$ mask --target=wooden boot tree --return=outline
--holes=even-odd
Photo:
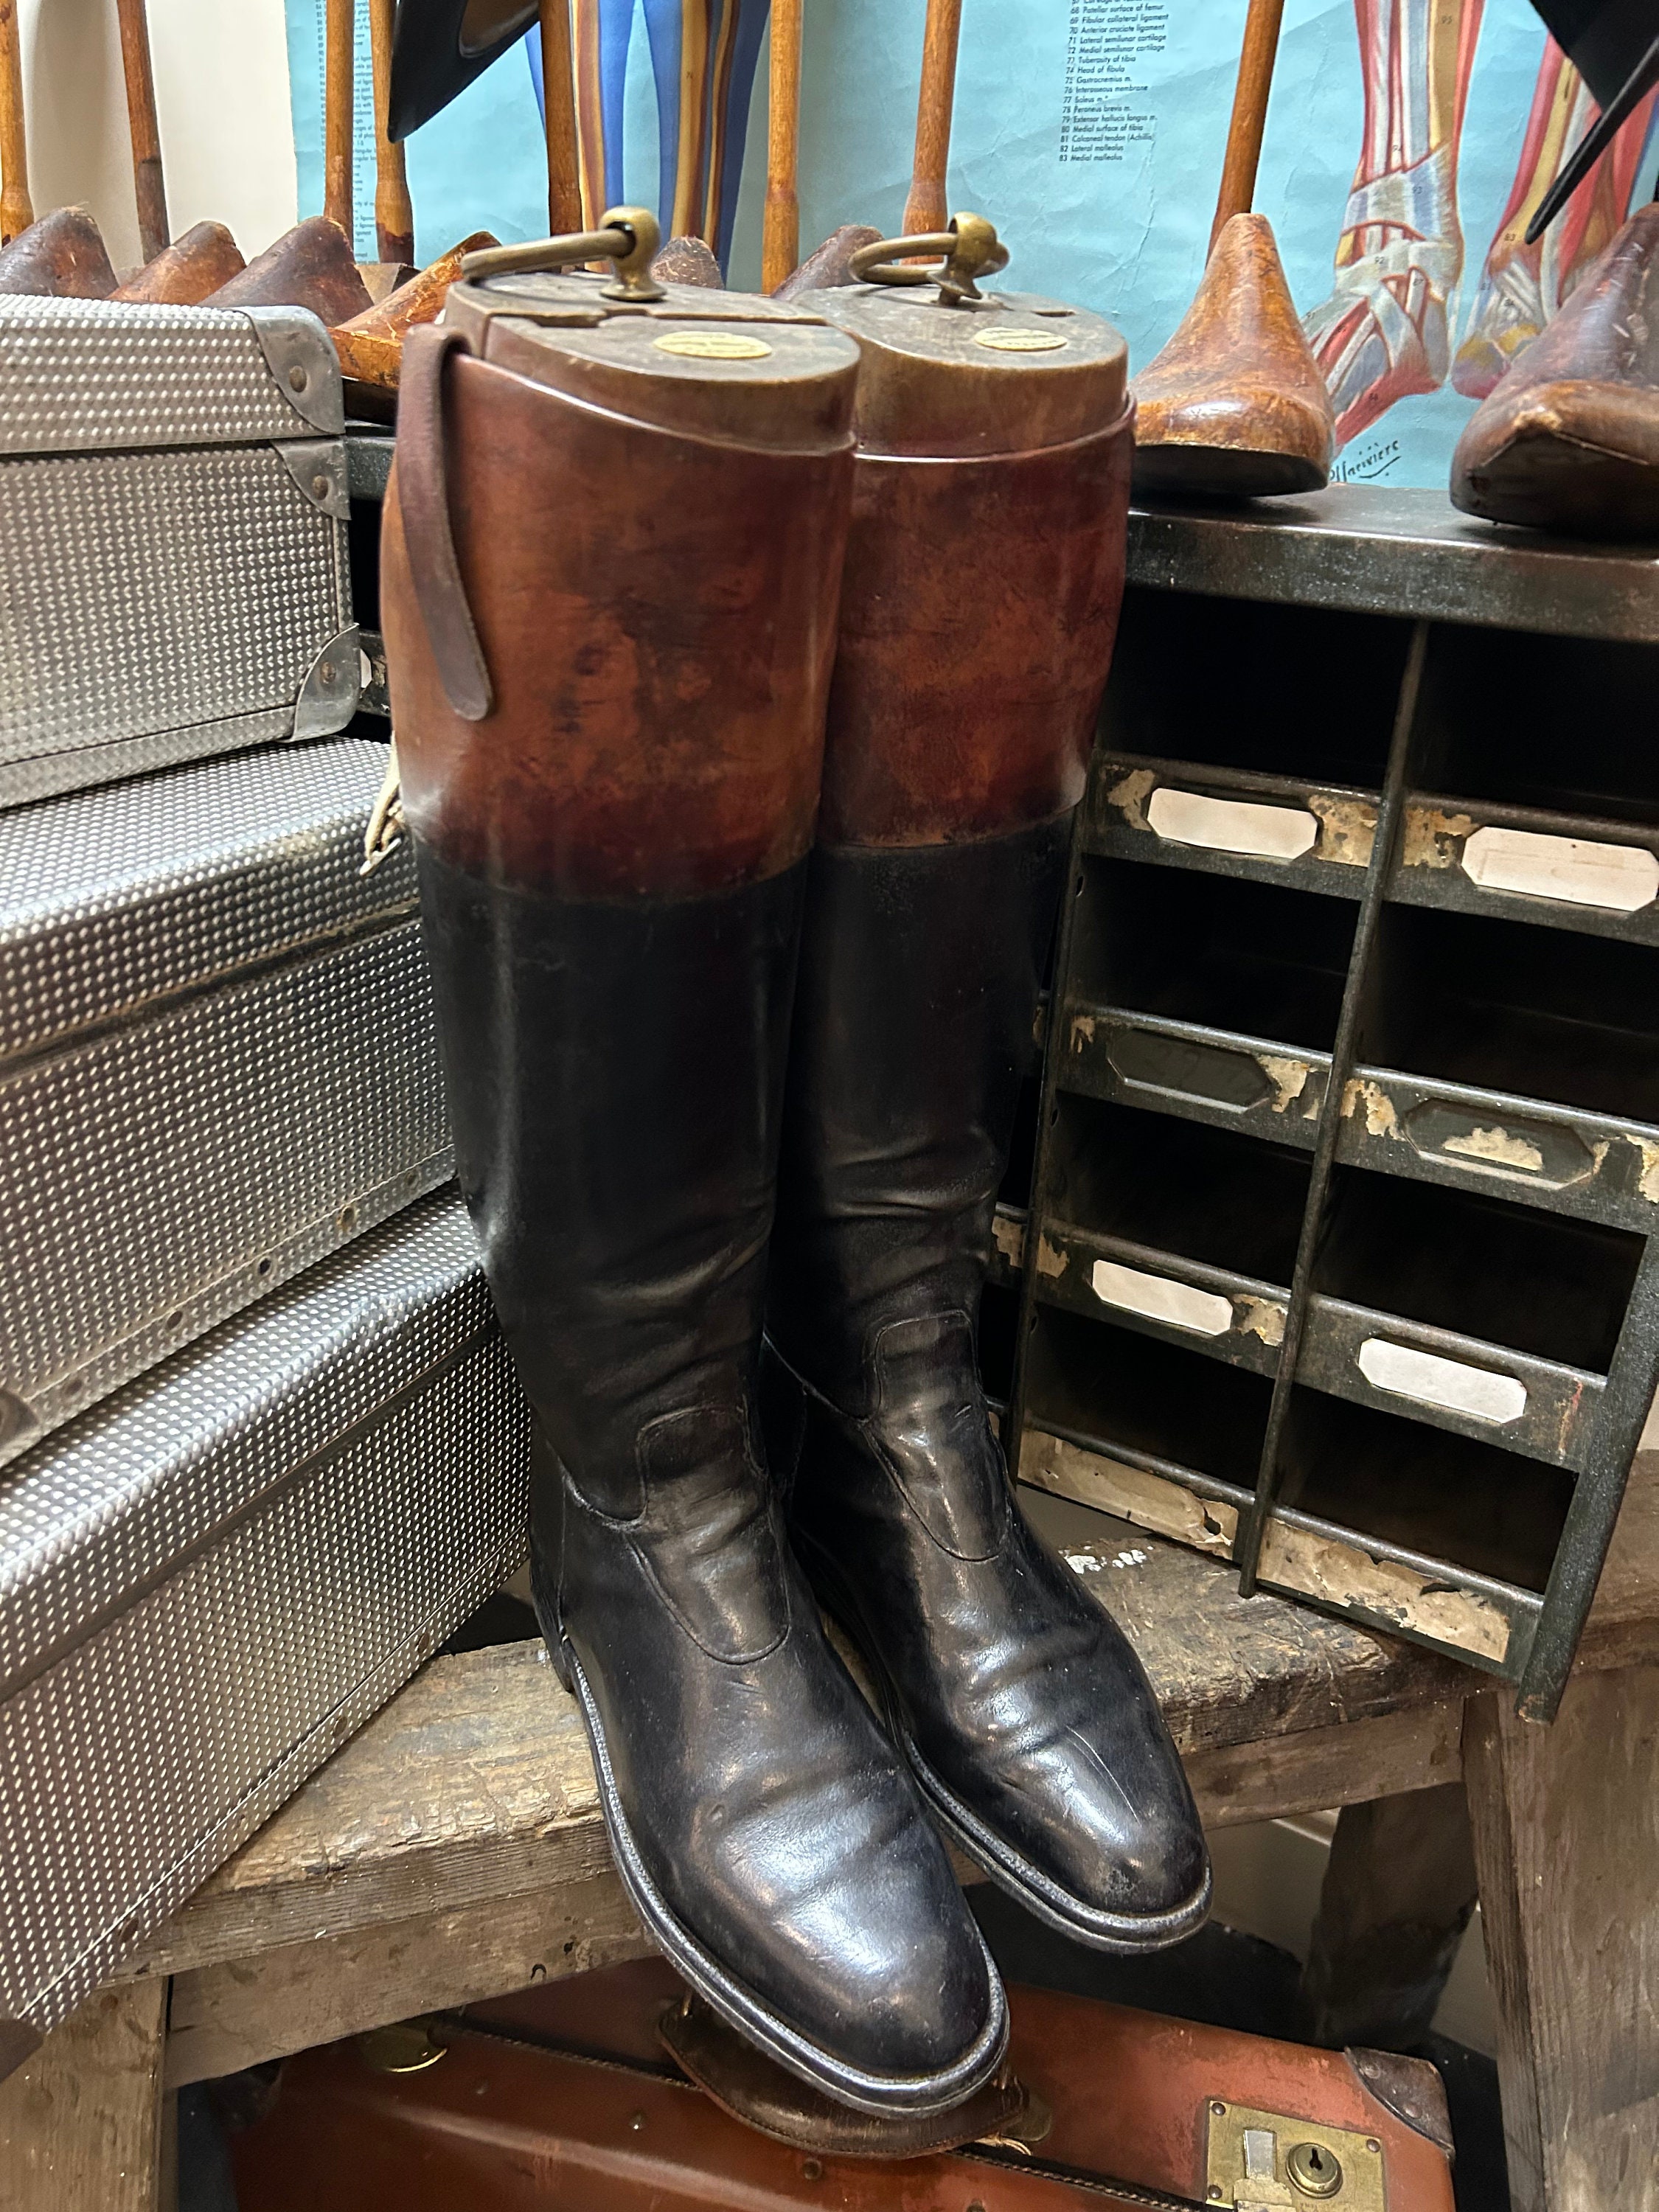
[[[1300,326],[1271,228],[1266,217],[1250,212],[1283,0],[1251,0],[1209,259],[1193,304],[1165,347],[1133,383],[1138,408],[1134,482],[1137,495],[1233,499],[1321,489],[1328,481],[1334,447],[1334,417],[1328,390]]]

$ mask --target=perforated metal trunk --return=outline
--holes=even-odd
[[[178,1347],[447,1178],[452,1161],[408,851],[366,878],[358,874],[362,828],[382,772],[380,747],[342,738],[218,760],[0,815],[0,1465]]]
[[[463,1206],[445,1193],[428,1200],[171,1360],[26,1458],[0,1485],[0,2074],[10,2069],[370,1715],[514,1565],[524,1547],[530,1421],[498,1336]]]
[[[306,310],[138,306],[96,300],[0,298],[0,787],[2,806],[273,739],[334,733],[351,720],[362,684],[346,555],[347,494],[339,369],[325,330]]]

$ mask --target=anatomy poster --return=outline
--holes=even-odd
[[[1594,111],[1526,0],[1287,0],[1255,203],[1273,224],[1292,291],[1338,409],[1340,477],[1405,485],[1443,483],[1453,444],[1472,407],[1569,291],[1630,209],[1652,194],[1659,155],[1652,96],[1631,117],[1595,177],[1537,247],[1521,242],[1528,216]],[[989,215],[1012,247],[1006,285],[1049,293],[1105,312],[1126,333],[1135,364],[1150,360],[1184,313],[1203,267],[1243,24],[1246,0],[964,0],[949,191],[951,204]],[[765,55],[755,0],[574,0],[578,30],[605,84],[584,111],[605,117],[602,173],[618,196],[725,224],[732,283],[757,282],[765,137]],[[803,252],[843,221],[897,229],[908,182],[924,0],[805,0],[800,191]],[[544,157],[532,53],[518,46],[410,143],[409,171],[422,258],[479,227],[514,239],[545,230]],[[302,212],[321,207],[321,0],[289,0],[289,47]],[[701,173],[676,109],[687,38],[708,58]],[[372,255],[373,170],[366,42],[359,63],[358,252]],[[757,63],[757,92],[744,126],[742,87]]]

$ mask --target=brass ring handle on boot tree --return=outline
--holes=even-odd
[[[664,288],[651,274],[651,263],[661,242],[658,219],[647,209],[623,206],[606,210],[599,229],[473,252],[462,258],[460,276],[465,282],[511,274],[553,271],[590,261],[609,259],[614,266],[614,279],[602,289],[605,297],[644,303],[659,301],[666,296]]]
[[[982,299],[975,279],[996,273],[1007,266],[1010,253],[987,218],[965,211],[953,217],[947,230],[878,240],[859,249],[851,258],[850,269],[854,280],[898,286],[938,283],[940,304],[950,306]],[[945,264],[937,271],[915,265],[915,257],[939,258]]]

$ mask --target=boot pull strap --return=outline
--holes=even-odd
[[[422,325],[404,338],[398,397],[398,495],[413,588],[444,691],[453,711],[465,720],[479,721],[490,715],[494,704],[490,678],[465,594],[454,544],[447,486],[443,410],[444,373],[450,353],[465,343],[458,330]]]

